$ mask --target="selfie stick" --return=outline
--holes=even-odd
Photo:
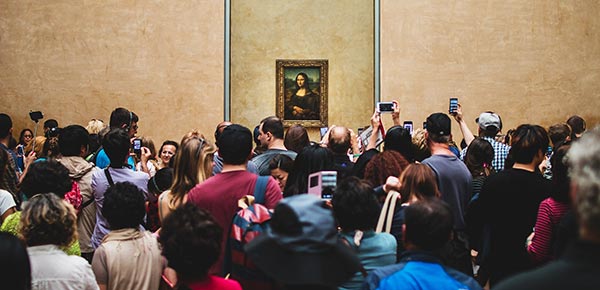
[[[37,119],[33,121],[35,122],[34,130],[34,133],[32,143],[32,151],[36,152],[35,151],[35,142],[37,135],[37,131],[39,123],[39,120],[41,119]]]

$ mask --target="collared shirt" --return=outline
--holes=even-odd
[[[110,231],[108,223],[102,214],[104,195],[109,186],[104,170],[99,168],[95,168],[92,177],[92,189],[96,203],[97,210],[96,213],[96,225],[92,237],[92,245],[94,249],[98,247],[106,234]],[[143,191],[147,201],[148,194],[147,189],[147,185],[149,177],[147,173],[141,172],[136,172],[126,167],[120,168],[115,168],[109,167],[108,169],[112,179],[113,179],[114,183],[125,182],[129,182],[133,184]]]
[[[489,142],[492,146],[494,150],[494,158],[492,161],[492,165],[494,169],[498,172],[504,170],[505,162],[506,159],[510,150],[511,146],[500,142],[497,142],[494,138],[490,137],[480,137]],[[468,147],[461,151],[460,155],[460,159],[464,161],[464,156],[465,158]]]
[[[97,284],[91,267],[87,261],[79,256],[67,255],[55,245],[40,245],[27,248],[31,264],[32,289],[48,290],[55,289],[76,290],[99,289]]]

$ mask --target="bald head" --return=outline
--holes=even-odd
[[[214,134],[215,138],[215,142],[218,142],[218,140],[221,134],[225,128],[233,124],[234,123],[232,123],[228,121],[224,121],[220,123],[217,126]]]
[[[345,127],[339,126],[335,126],[337,127],[332,128],[329,136],[328,145],[331,151],[335,154],[347,154],[347,152],[351,146],[351,135],[350,130]]]

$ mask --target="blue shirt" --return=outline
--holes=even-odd
[[[465,289],[482,289],[478,283],[471,277],[451,268],[443,266],[440,260],[431,253],[422,251],[407,251],[402,255],[400,263],[375,269],[366,279],[366,284],[363,285],[363,289]]]
[[[96,158],[96,163],[95,165],[100,168],[103,169],[109,166],[110,164],[110,160],[104,150],[105,149],[101,149],[98,153],[98,154]],[[134,172],[135,170],[135,162],[132,156],[128,156],[127,163],[132,166],[130,167]]]

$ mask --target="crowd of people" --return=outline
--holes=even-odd
[[[383,134],[382,114],[376,111],[371,118],[372,133],[365,144],[352,130],[342,126],[331,126],[318,142],[310,142],[306,128],[296,125],[286,129],[280,118],[267,116],[253,130],[227,121],[216,125],[213,141],[194,129],[183,136],[180,141],[163,140],[157,152],[154,140],[138,134],[139,115],[123,107],[111,112],[109,124],[93,118],[86,127],[74,123],[60,128],[57,120],[46,120],[42,136],[35,136],[33,131],[25,128],[15,140],[10,115],[0,113],[0,257],[3,262],[0,274],[7,289],[484,289],[599,289],[600,227],[600,128],[586,131],[586,123],[579,115],[547,128],[527,123],[504,132],[501,116],[492,111],[483,111],[475,121],[477,132],[472,132],[460,105],[454,112],[429,114],[423,128],[406,128],[400,124],[400,107],[394,102],[393,125]],[[233,219],[254,202],[270,214],[267,222],[247,224],[249,237],[232,234]],[[332,197],[311,191],[319,172],[334,172],[337,177]],[[231,239],[248,239],[247,245],[232,250]],[[450,133],[453,119],[463,135],[458,138]],[[244,263],[230,266],[241,257]]]

